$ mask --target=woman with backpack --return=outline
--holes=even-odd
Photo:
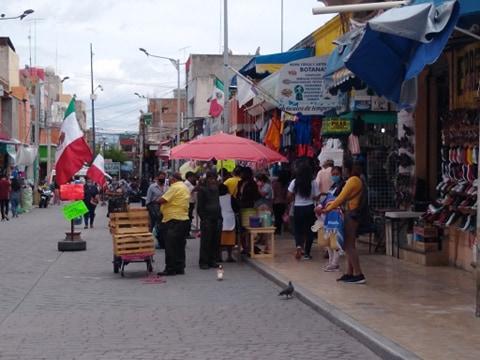
[[[347,262],[347,266],[346,273],[337,280],[342,282],[358,284],[362,284],[366,283],[366,279],[361,270],[359,258],[356,248],[356,237],[359,224],[362,213],[368,212],[368,208],[364,209],[366,202],[365,196],[366,188],[361,176],[362,172],[361,166],[358,162],[351,164],[346,164],[345,167],[349,176],[342,190],[335,200],[327,205],[321,212],[328,212],[343,205],[344,207],[344,227],[345,231],[344,236],[344,250],[346,254]]]

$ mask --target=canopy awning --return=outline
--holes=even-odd
[[[378,94],[400,105],[411,106],[416,100],[411,98],[412,93],[410,91],[413,79],[421,72],[426,65],[434,63],[441,54],[458,20],[460,12],[460,7],[457,0],[441,0],[434,4],[432,2],[416,4],[388,10],[368,21],[366,25],[351,31],[339,39],[337,48],[330,57],[327,69],[327,77],[342,68],[341,64],[362,80]]]
[[[397,112],[350,112],[345,114],[344,114],[339,117],[340,119],[351,120],[359,116],[360,116],[363,121],[368,124],[393,124],[397,123]]]
[[[255,79],[261,79],[281,69],[283,65],[292,61],[314,56],[314,51],[313,47],[285,52],[266,55],[258,55],[254,57],[238,71],[243,75]]]

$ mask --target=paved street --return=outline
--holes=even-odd
[[[105,208],[98,209],[97,228],[83,231],[83,238],[88,241],[88,251],[76,253],[60,253],[56,251],[57,242],[68,227],[58,208],[38,209],[17,219],[0,223],[0,359],[277,359],[376,359],[375,354],[296,299],[285,301],[277,297],[278,287],[258,274],[247,265],[225,264],[225,282],[216,282],[214,270],[204,271],[198,269],[198,240],[189,240],[187,275],[169,278],[162,284],[147,284],[143,282],[145,274],[145,264],[131,264],[127,266],[125,279],[113,273],[111,263],[111,238],[106,229]],[[163,269],[163,252],[156,256],[155,270]]]

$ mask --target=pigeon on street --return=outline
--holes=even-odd
[[[288,286],[279,293],[278,296],[285,296],[287,300],[288,299],[291,297],[293,297],[294,287],[291,281],[289,281]]]

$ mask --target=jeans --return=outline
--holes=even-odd
[[[186,257],[185,253],[186,239],[188,232],[189,220],[171,220],[163,224],[165,227],[164,233],[165,239],[165,265],[166,263],[165,271],[171,273],[180,273],[184,271]]]
[[[201,220],[200,227],[201,235],[200,244],[200,248],[199,265],[212,265],[216,263],[219,251],[219,246],[222,228],[222,223],[221,219],[215,218],[205,218]]]
[[[6,218],[8,218],[9,204],[9,199],[0,199],[0,210],[2,218],[2,220]]]
[[[94,205],[88,204],[87,207],[89,211],[84,215],[84,221],[86,228],[89,224],[89,220],[90,222],[90,226],[93,226],[93,224],[95,216],[95,212],[96,206]]]
[[[314,205],[300,206],[294,206],[294,231],[295,243],[297,247],[304,247],[305,255],[310,255],[311,248],[313,243],[314,237],[315,234],[311,231],[311,227],[315,222]]]
[[[11,195],[10,201],[12,216],[15,217],[18,215],[18,208],[20,200],[20,193],[19,191],[17,192],[12,192]]]

